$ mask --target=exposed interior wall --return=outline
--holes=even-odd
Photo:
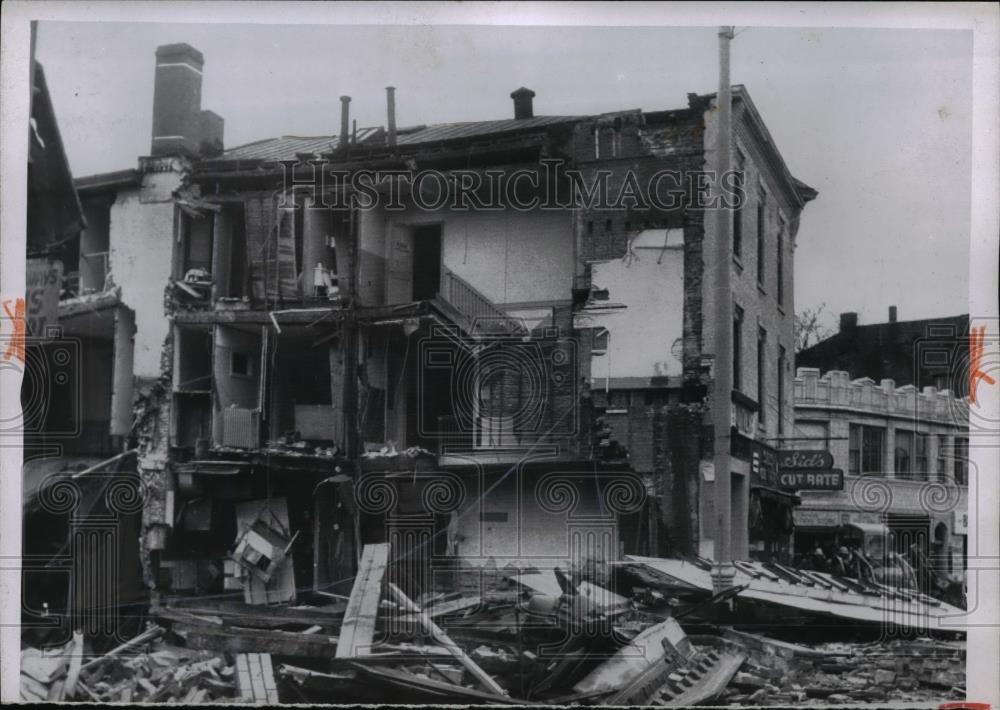
[[[591,557],[598,559],[616,559],[618,553],[614,520],[591,482],[583,475],[567,475],[562,485],[575,493],[563,499],[555,488],[540,489],[538,483],[543,477],[539,474],[514,471],[501,480],[491,475],[478,480],[471,478],[470,488],[480,483],[486,490],[465,497],[472,504],[462,508],[457,517],[457,557],[474,566],[493,564],[499,569],[510,563],[521,563],[542,568],[565,567],[568,561]]]
[[[247,331],[228,326],[217,325],[215,330],[214,347],[214,374],[217,404],[213,421],[213,437],[218,443],[222,437],[222,410],[233,406],[248,409],[256,409],[260,406],[259,399],[259,389],[261,361],[261,336],[259,330]],[[231,371],[233,352],[245,356],[250,368],[250,376],[235,374]]]
[[[682,229],[644,231],[634,239],[629,252],[623,258],[593,263],[592,280],[595,287],[608,290],[610,303],[626,305],[625,310],[603,315],[592,315],[593,325],[608,328],[608,353],[592,358],[592,375],[595,385],[599,385],[602,378],[631,377],[675,376],[682,375],[682,361],[672,353],[675,342],[682,337],[683,327],[684,273]]]
[[[377,306],[385,303],[386,239],[386,219],[384,213],[378,210],[372,209],[359,211],[359,279],[357,287],[358,302],[365,306]]]
[[[122,301],[135,310],[136,320],[134,367],[136,377],[152,379],[159,377],[161,350],[169,329],[169,323],[164,314],[164,289],[171,274],[174,247],[175,209],[171,193],[180,184],[180,174],[175,172],[145,173],[141,188],[120,191],[110,213],[110,237],[111,265],[114,281],[122,288]]]
[[[432,212],[410,209],[404,212],[390,214],[388,218],[388,235],[420,225],[442,223],[442,265],[470,284],[495,304],[549,302],[570,300],[574,271],[574,248],[573,219],[571,211],[530,211],[452,212],[444,210]],[[385,257],[393,263],[393,243],[390,239]],[[389,302],[403,302],[404,298],[398,297]]]
[[[332,405],[332,399],[329,342],[313,346],[312,341],[316,338],[312,332],[297,333],[295,329],[285,329],[283,333],[274,339],[275,350],[270,378],[270,405],[269,409],[270,429],[272,439],[295,430],[305,439],[335,440],[336,419]],[[315,436],[321,432],[325,432],[323,436]]]

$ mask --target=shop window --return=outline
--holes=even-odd
[[[954,462],[953,460],[955,482],[960,485],[968,485],[968,439],[956,437],[954,445]]]
[[[849,431],[849,471],[853,474],[883,474],[883,445],[885,433],[885,428],[852,424]]]
[[[914,432],[900,429],[895,432],[894,469],[897,478],[908,479],[912,478],[913,470],[912,470],[914,446]]]

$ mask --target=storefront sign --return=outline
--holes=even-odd
[[[784,488],[796,490],[814,490],[835,491],[844,490],[844,475],[842,469],[813,470],[809,469],[802,470],[798,469],[781,469],[778,474],[779,484]]]
[[[794,523],[798,527],[825,527],[834,528],[838,527],[841,523],[839,511],[813,510],[795,508],[793,512]]]
[[[834,461],[831,453],[824,450],[807,451],[785,450],[779,452],[778,456],[779,460],[779,468],[784,469],[832,469],[834,465]]]
[[[35,337],[43,337],[48,326],[58,325],[58,306],[60,289],[62,281],[62,263],[58,261],[50,261],[45,258],[27,260],[26,287],[26,311],[25,318],[27,335]]]

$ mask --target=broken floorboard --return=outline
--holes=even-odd
[[[215,602],[195,599],[188,602],[173,602],[168,606],[151,608],[151,614],[159,618],[179,623],[193,623],[196,618],[200,617],[204,620],[215,619],[224,624],[263,629],[276,629],[287,626],[300,625],[305,627],[319,625],[325,629],[339,629],[344,615],[344,604],[336,604],[326,607],[295,607],[281,606],[263,607],[236,601]]]
[[[351,592],[340,633],[340,638],[336,650],[336,658],[353,658],[369,653],[372,643],[377,615],[382,595],[382,583],[388,561],[389,543],[379,543],[364,546],[356,580]]]
[[[238,692],[238,701],[242,703],[274,705],[279,701],[270,654],[264,653],[238,653],[236,657],[236,677]]]
[[[888,624],[905,629],[921,630],[929,627],[952,633],[965,633],[960,627],[947,627],[948,620],[962,618],[966,611],[921,595],[905,594],[894,588],[865,587],[867,593],[841,589],[846,585],[860,586],[856,580],[831,576],[826,573],[812,573],[831,582],[829,588],[820,587],[815,582],[803,583],[795,580],[805,579],[801,574],[791,573],[785,568],[779,568],[784,574],[781,580],[775,580],[773,571],[756,562],[742,562],[737,569],[733,584],[748,587],[739,594],[738,599],[793,609],[813,615],[878,625]],[[713,587],[710,571],[692,563],[676,559],[653,558],[627,555],[624,561],[613,563],[631,573],[640,572],[644,578],[651,577],[658,579],[657,585],[682,589],[695,589],[704,594],[711,594]],[[751,576],[750,571],[759,572],[757,577]]]
[[[338,643],[337,637],[333,636],[276,630],[270,630],[177,623],[173,627],[174,633],[183,638],[188,648],[235,653],[268,653],[281,656],[321,658],[330,659]]]
[[[498,695],[507,695],[506,691],[488,674],[484,671],[453,641],[433,621],[394,584],[389,583],[388,588],[395,599],[403,609],[412,613],[417,619],[427,633],[450,652],[461,664],[489,690]]]

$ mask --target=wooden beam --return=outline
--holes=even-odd
[[[337,637],[317,634],[306,634],[285,631],[219,627],[207,625],[202,626],[176,623],[172,630],[183,638],[189,648],[234,653],[269,653],[281,656],[324,658],[328,659],[337,641]]]
[[[401,606],[405,610],[409,611],[414,614],[421,625],[435,640],[443,646],[490,691],[498,695],[505,696],[509,694],[488,674],[481,668],[453,641],[446,634],[422,609],[413,602],[394,584],[388,583],[388,588],[391,594]]]
[[[340,633],[340,638],[336,651],[336,658],[352,658],[368,654],[371,649],[377,615],[381,599],[383,578],[388,561],[389,543],[367,544],[363,549],[359,569],[348,603]]]

